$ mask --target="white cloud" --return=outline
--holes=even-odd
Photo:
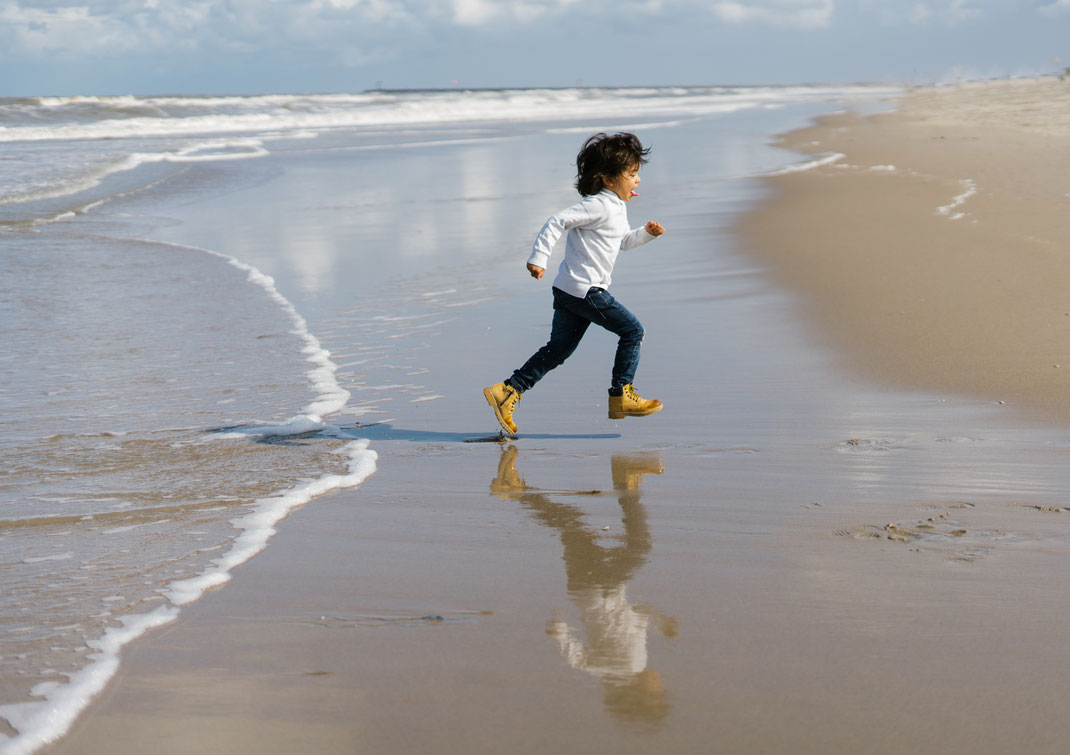
[[[60,6],[52,8],[24,8],[14,3],[7,3],[0,7],[0,24],[6,28],[7,36],[20,51],[33,57],[76,58],[106,50],[119,54],[128,53],[142,46],[143,42],[129,32],[129,23],[106,16],[93,15],[87,6]]]
[[[984,5],[973,0],[951,0],[947,8],[945,15],[948,22],[953,25],[968,22],[979,18],[986,15],[988,9]]]
[[[1040,12],[1046,15],[1055,15],[1070,12],[1070,0],[1056,0],[1053,2],[1049,2],[1039,8]]]
[[[428,9],[430,14],[462,27],[487,26],[493,24],[526,24],[559,14],[571,7],[578,4],[581,0],[441,0],[432,3]]]
[[[374,77],[418,81],[573,81],[581,76],[611,80],[641,69],[641,76],[675,80],[686,70],[705,77],[714,63],[743,79],[755,74],[737,67],[751,66],[761,74],[780,81],[786,66],[743,62],[738,50],[761,50],[770,29],[822,32],[825,40],[842,33],[846,48],[855,49],[863,37],[910,50],[922,26],[928,38],[946,41],[914,55],[938,59],[941,66],[1020,58],[1067,56],[1057,28],[1070,15],[1070,0],[0,0],[0,64],[7,70],[51,69],[57,78],[98,67],[116,71],[116,61],[129,61],[128,69],[158,80],[184,71],[234,73],[239,87],[269,74],[293,82],[314,81],[313,86],[348,86],[354,68],[375,68]],[[783,55],[806,64],[809,77],[835,77],[864,66],[856,59],[833,63],[838,49],[813,50],[809,34],[791,35],[797,41],[757,57],[772,61]],[[545,59],[531,53],[541,40],[552,40],[562,29],[577,34],[587,29],[591,45],[560,51],[548,48]],[[612,69],[621,39],[636,40],[635,59],[644,63],[626,73]],[[915,66],[902,54],[881,65],[878,75]],[[712,38],[730,40],[724,52],[710,50]],[[525,55],[508,56],[514,47],[526,49]],[[129,74],[111,74],[118,82]]]
[[[925,25],[933,15],[932,10],[925,3],[917,3],[910,11],[908,17],[909,22],[915,25]]]
[[[858,0],[858,7],[887,25],[907,23],[915,25],[928,25],[935,23],[953,27],[986,20],[1001,15],[1006,18],[1022,18],[1032,14],[1036,10],[1042,13],[1056,13],[1070,9],[1070,0],[919,0],[913,4],[896,0]]]
[[[484,24],[496,15],[494,3],[484,0],[453,0],[452,9],[454,20],[461,26],[475,26]]]
[[[713,12],[723,21],[734,24],[759,23],[783,27],[806,28],[824,28],[830,25],[834,12],[834,0],[760,0],[756,2],[738,2],[734,0],[724,0],[713,4]]]
[[[0,59],[21,56],[39,59],[72,60],[95,55],[105,57],[137,53],[156,54],[185,49],[244,51],[314,47],[318,50],[344,49],[346,60],[367,60],[367,54],[352,49],[386,48],[395,42],[387,32],[397,32],[408,40],[450,28],[513,27],[535,23],[592,3],[581,0],[272,0],[13,0],[0,0]],[[662,0],[638,0],[656,11]],[[619,6],[613,5],[607,9],[614,13]]]
[[[25,5],[15,2],[0,3],[0,53],[0,58],[21,58],[61,61],[197,50],[217,50],[241,52],[299,48],[347,48],[356,45],[374,46],[384,30],[419,27],[418,12],[427,3],[414,0],[294,0],[279,2],[248,0],[97,0],[78,5],[52,0],[46,9],[40,1]]]
[[[96,55],[104,58],[137,53],[159,54],[177,50],[219,50],[237,52],[291,48],[319,43],[318,49],[345,48],[353,60],[352,47],[384,48],[396,42],[383,32],[398,32],[400,40],[436,35],[450,30],[481,29],[516,31],[532,25],[553,23],[571,15],[583,15],[585,25],[602,18],[607,25],[626,19],[642,23],[647,19],[671,19],[676,14],[714,13],[721,20],[736,24],[753,23],[801,28],[822,28],[830,24],[835,0],[713,0],[707,0],[269,0],[0,0],[0,59],[27,56],[38,59],[74,60]]]

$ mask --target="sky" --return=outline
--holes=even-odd
[[[0,96],[345,92],[383,88],[681,85],[897,82],[926,83],[1055,72],[1070,65],[1070,0],[82,0],[0,0]]]

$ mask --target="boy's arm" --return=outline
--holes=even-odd
[[[655,221],[649,221],[644,227],[635,229],[626,234],[621,243],[621,249],[626,250],[631,249],[644,244],[665,233],[666,229],[659,223]]]
[[[572,228],[584,226],[597,222],[600,218],[592,216],[591,212],[593,203],[586,201],[582,201],[549,218],[544,225],[536,238],[530,255],[527,261],[528,270],[535,279],[541,278],[541,273],[537,274],[532,268],[539,268],[544,272],[547,266],[554,247],[560,239],[564,232]],[[592,209],[600,209],[600,204]]]

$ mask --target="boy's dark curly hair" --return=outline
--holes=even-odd
[[[646,163],[650,148],[644,148],[637,136],[630,133],[618,133],[611,136],[604,133],[597,133],[586,140],[577,157],[577,178],[575,186],[582,196],[589,196],[599,193],[605,186],[604,179],[612,179],[630,169]]]

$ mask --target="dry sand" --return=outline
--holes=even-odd
[[[985,396],[978,402],[869,391],[823,370],[824,355],[799,350],[790,307],[758,285],[751,259],[695,274],[709,234],[679,217],[669,231],[693,240],[694,259],[646,274],[642,312],[651,337],[643,379],[665,386],[681,368],[736,373],[715,396],[689,381],[662,414],[633,423],[591,423],[587,363],[605,359],[595,339],[551,390],[525,397],[517,420],[542,429],[510,446],[458,443],[482,405],[472,366],[491,363],[497,344],[471,335],[507,311],[497,302],[474,306],[422,354],[449,400],[425,403],[387,433],[368,431],[381,468],[362,488],[326,497],[290,516],[265,552],[238,570],[232,583],[186,609],[179,621],[132,644],[115,679],[51,753],[643,753],[1057,753],[1070,749],[1070,653],[1066,652],[1065,446],[1053,429],[1016,427],[997,399],[1057,414],[1069,408],[1060,391],[1070,306],[1062,291],[1066,234],[1067,82],[1046,81],[915,91],[896,115],[834,117],[784,142],[813,153],[844,152],[839,164],[771,179],[777,194],[741,223],[746,242],[797,298],[844,363],[870,376],[951,396],[957,389]],[[747,339],[756,320],[786,338],[779,350]],[[977,192],[941,215],[970,180]],[[539,320],[523,332],[533,342],[546,328]],[[697,315],[679,329],[680,306]]]
[[[843,158],[818,168],[771,178],[776,195],[738,226],[748,249],[770,262],[779,280],[802,293],[802,303],[826,338],[842,352],[844,362],[874,379],[926,390],[964,392],[1011,405],[1064,424],[1070,417],[1070,160],[1070,81],[1046,79],[971,84],[913,91],[896,112],[868,117],[844,114],[822,118],[817,126],[784,136],[781,146],[816,155],[843,154]]]

